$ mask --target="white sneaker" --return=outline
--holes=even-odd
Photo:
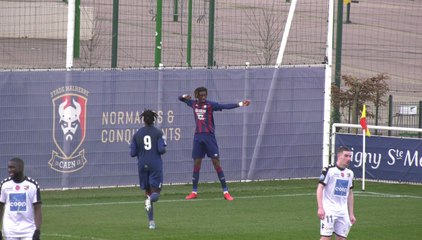
[[[154,220],[153,222],[152,220],[149,224],[149,228],[150,230],[154,230],[156,227]]]
[[[151,209],[151,201],[149,195],[145,201],[145,209],[148,213]]]

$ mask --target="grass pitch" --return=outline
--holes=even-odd
[[[43,213],[42,239],[47,240],[101,240],[166,239],[237,240],[254,239],[319,239],[319,221],[317,217],[316,200],[315,195],[317,180],[266,181],[243,183],[229,183],[230,191],[235,200],[231,202],[224,200],[219,183],[200,184],[198,199],[188,201],[183,198],[190,192],[191,185],[164,186],[159,202],[154,205],[155,218],[157,230],[149,230],[147,218],[144,209],[143,193],[137,187],[125,188],[54,191],[42,191]],[[366,191],[362,193],[360,183],[355,180],[355,213],[358,221],[352,228],[348,239],[370,240],[421,239],[422,233],[422,185],[402,185],[366,182]]]

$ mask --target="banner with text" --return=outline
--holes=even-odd
[[[422,139],[397,138],[391,137],[372,136],[370,137],[366,137],[366,146],[365,150],[366,154],[366,160],[365,171],[367,179],[382,180],[405,182],[413,182],[422,183]],[[355,172],[355,177],[360,178],[362,177],[362,171],[363,155],[362,142],[363,140],[361,135],[336,134],[336,149],[340,146],[347,146],[352,148],[352,161],[349,167]]]
[[[138,183],[136,159],[129,157],[129,145],[133,135],[143,124],[140,115],[144,109],[152,109],[158,113],[157,126],[163,131],[168,143],[167,153],[163,157],[165,183],[187,183],[191,181],[193,164],[191,156],[194,125],[194,112],[177,97],[185,93],[193,96],[194,89],[201,86],[208,88],[208,99],[221,103],[237,103],[245,99],[251,99],[251,106],[214,113],[217,139],[220,149],[221,161],[227,180],[318,177],[322,164],[323,104],[324,94],[324,69],[320,67],[295,67],[297,68],[237,69],[193,69],[78,71],[36,71],[0,72],[0,136],[1,152],[0,176],[7,177],[7,160],[15,156],[21,156],[26,162],[26,174],[36,179],[45,188],[133,185]],[[200,181],[219,181],[209,158],[204,160],[201,171]]]

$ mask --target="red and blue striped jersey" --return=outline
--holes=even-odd
[[[186,103],[190,107],[193,109],[194,116],[196,125],[195,133],[214,133],[215,129],[214,119],[213,114],[214,111],[221,111],[224,109],[233,109],[239,107],[239,104],[235,103],[226,104],[222,104],[215,102],[211,101],[199,102],[198,100],[186,99],[181,96],[180,95],[179,100]]]

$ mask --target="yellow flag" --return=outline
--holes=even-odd
[[[371,135],[368,126],[367,128],[366,112],[366,105],[363,105],[362,114],[360,120],[360,124],[363,130],[364,128],[366,136],[370,136]]]

